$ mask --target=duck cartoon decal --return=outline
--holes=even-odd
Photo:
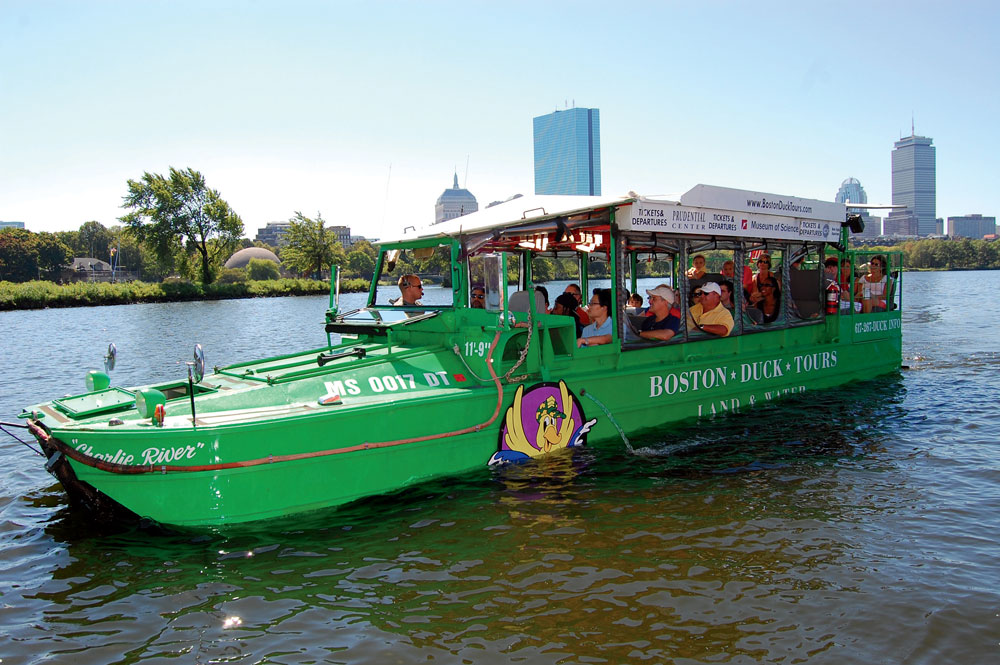
[[[490,465],[524,461],[559,449],[585,445],[586,435],[598,420],[594,419],[584,422],[584,413],[578,400],[562,380],[557,383],[547,382],[534,385],[527,389],[522,385],[517,388],[513,403],[507,410],[499,435],[499,449],[489,460]]]

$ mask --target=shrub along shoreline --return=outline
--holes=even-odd
[[[47,281],[34,281],[19,283],[0,281],[0,311],[60,307],[99,306],[144,303],[272,297],[329,294],[330,282],[308,279],[285,278],[285,279],[203,284],[182,280],[168,280],[160,283],[130,282],[115,283],[101,282],[78,282],[62,285]],[[343,279],[341,283],[341,292],[363,292],[368,290],[369,281],[361,279]]]

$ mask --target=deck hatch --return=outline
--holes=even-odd
[[[117,387],[53,400],[53,404],[60,410],[72,418],[79,419],[102,413],[110,413],[134,408],[135,396],[133,392]]]

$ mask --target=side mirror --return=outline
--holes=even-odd
[[[205,357],[201,344],[196,344],[194,348],[192,371],[192,378],[195,383],[200,383],[204,377],[205,369]]]
[[[105,369],[105,373],[109,373],[114,369],[116,361],[117,351],[114,343],[109,343],[107,354],[104,359]]]

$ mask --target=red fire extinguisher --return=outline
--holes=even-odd
[[[836,314],[838,310],[840,294],[840,288],[836,281],[831,281],[826,290],[826,314],[831,315]]]

